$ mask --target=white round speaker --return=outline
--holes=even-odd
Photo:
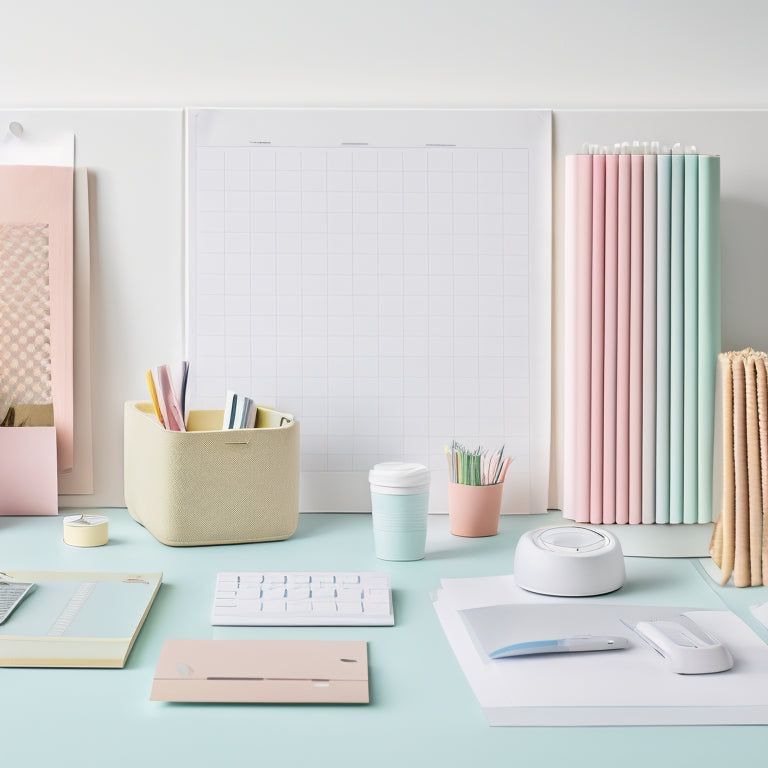
[[[602,594],[618,590],[625,582],[625,570],[623,553],[617,538],[607,531],[575,525],[571,525],[540,528],[527,532],[520,537],[515,551],[514,574],[517,585],[528,591],[552,596],[577,597]]]

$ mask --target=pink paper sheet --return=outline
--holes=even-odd
[[[630,328],[629,391],[628,502],[628,520],[630,524],[642,523],[642,448],[643,426],[643,246],[644,222],[643,210],[644,188],[644,155],[631,155],[630,267]]]
[[[575,276],[576,272],[576,205],[578,189],[577,180],[577,156],[568,154],[565,159],[565,200],[564,223],[565,232],[564,265],[564,345],[563,428],[563,514],[566,519],[575,519],[575,466],[576,438],[575,426],[576,402],[575,376],[576,318]]]
[[[58,515],[56,459],[56,436],[54,427],[0,427],[0,515]]]
[[[69,167],[39,166],[0,166],[0,223],[9,224],[44,223],[48,224],[51,333],[51,379],[59,472],[71,470],[73,465],[73,435],[74,413],[73,369],[73,169]]]
[[[577,160],[576,252],[576,328],[575,351],[575,386],[576,390],[575,415],[576,442],[574,459],[575,463],[575,521],[580,522],[590,522],[590,464],[591,442],[590,436],[591,412],[591,328],[592,314],[591,310],[592,270],[592,155],[578,155]]]
[[[605,214],[606,156],[603,154],[593,155],[592,182],[592,246],[591,333],[591,385],[590,438],[591,444],[590,467],[590,523],[599,524],[603,522],[602,498],[603,494],[603,431],[605,304]]]
[[[605,224],[604,325],[604,366],[603,445],[603,523],[611,524],[616,522],[616,398],[617,376],[617,290],[618,268],[618,175],[619,155],[607,155],[606,160]]]
[[[631,237],[631,155],[619,155],[618,193],[618,259],[617,282],[617,374],[616,400],[617,404],[616,429],[616,523],[625,524],[629,522],[629,441],[630,418],[629,414],[630,368]]]

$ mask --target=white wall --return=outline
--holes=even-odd
[[[425,106],[660,107],[768,107],[768,46],[764,45],[768,5],[760,0],[435,0],[135,0],[119,3],[91,0],[5,2],[0,29],[0,106]]]
[[[675,109],[768,108],[768,49],[762,37],[768,25],[768,4],[760,0],[674,0],[633,3],[622,0],[304,0],[137,0],[119,5],[97,0],[40,0],[36,2],[5,2],[0,30],[0,110],[23,108],[238,106],[402,106],[551,107],[557,109]],[[110,246],[121,237],[102,216],[110,209],[102,200],[94,277],[94,382],[109,384],[94,409],[95,495],[67,502],[109,506],[122,504],[122,401],[145,396],[143,369],[179,354],[182,318],[164,324],[148,359],[143,356],[142,333],[137,334],[135,282],[127,279],[124,250]],[[747,344],[768,347],[768,306],[755,315],[756,339],[748,338],[749,315],[733,281],[724,276],[724,343],[729,349]],[[131,274],[160,266],[164,273],[181,276],[181,250],[149,243],[133,252]],[[740,273],[751,287],[763,279],[762,236],[738,242]],[[753,232],[764,232],[763,199],[757,207],[746,203],[729,214],[734,229],[743,211]],[[180,243],[181,220],[169,224],[167,243]],[[167,200],[168,211],[180,211],[180,199]],[[120,357],[123,370],[104,369]],[[696,144],[697,137],[686,134],[680,140]],[[176,168],[180,158],[174,156],[165,165]],[[175,292],[172,306],[181,306]]]

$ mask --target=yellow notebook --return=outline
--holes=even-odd
[[[5,571],[2,578],[25,582],[33,582],[35,587],[14,610],[0,629],[0,667],[74,667],[123,668],[161,584],[162,573],[113,573]]]

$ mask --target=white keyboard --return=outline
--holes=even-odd
[[[238,626],[390,626],[395,625],[389,575],[384,573],[296,572],[221,572],[217,576],[211,621],[211,625]]]

